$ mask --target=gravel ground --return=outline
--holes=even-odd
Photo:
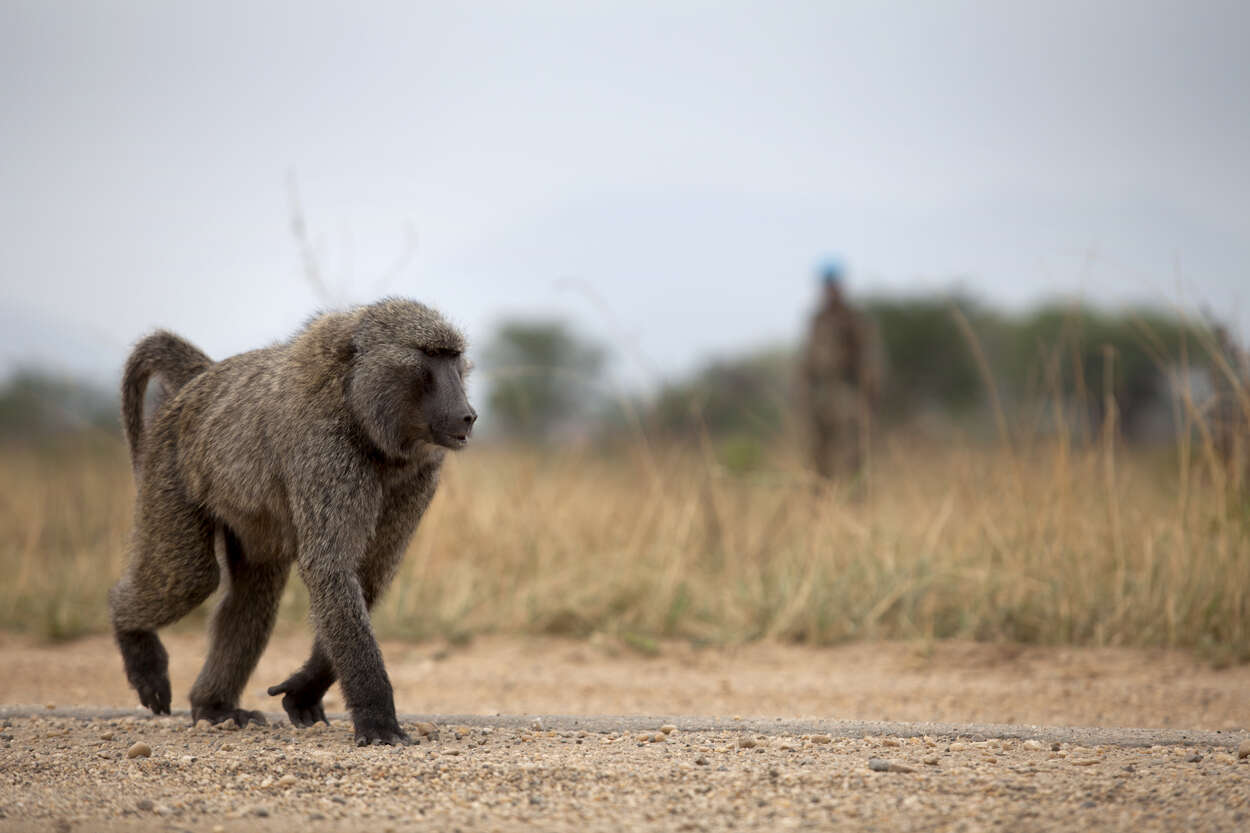
[[[564,719],[553,729],[537,718],[529,727],[444,724],[413,748],[353,748],[349,723],[301,731],[284,724],[235,730],[188,726],[185,718],[120,717],[88,719],[53,714],[5,717],[0,735],[0,830],[321,830],[376,831],[433,830],[682,830],[874,828],[884,830],[1044,830],[1077,828],[1151,830],[1244,830],[1250,823],[1250,759],[1238,759],[1237,745],[1246,735],[1226,736],[1229,745],[1092,746],[1032,739],[972,736],[850,737],[749,728],[690,731],[659,723],[645,730],[575,729]]]
[[[413,747],[356,749],[342,717],[330,727],[296,731],[270,710],[271,725],[240,730],[190,726],[186,714],[153,719],[132,708],[115,650],[104,637],[54,647],[0,634],[0,703],[35,705],[0,707],[0,831],[143,830],[243,831],[574,830],[878,829],[883,830],[1250,829],[1250,671],[1243,667],[1217,671],[1185,655],[1153,652],[1025,649],[964,645],[871,645],[822,650],[777,646],[698,651],[683,645],[661,645],[658,657],[642,657],[613,643],[498,638],[463,646],[384,644],[401,711],[443,715]],[[249,688],[245,706],[273,710],[261,689],[300,663],[308,637],[295,633],[275,640]],[[183,633],[169,637],[175,700],[183,702],[202,656],[202,637]],[[1050,729],[1028,724],[1175,727],[1132,731]],[[850,723],[833,718],[948,721],[944,723]],[[501,712],[565,712],[569,717],[505,716]],[[646,717],[673,713],[726,715],[718,719]],[[407,717],[409,732],[421,735],[417,717]]]

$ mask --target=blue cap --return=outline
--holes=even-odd
[[[829,256],[820,261],[817,268],[817,274],[822,283],[826,285],[839,285],[843,282],[845,275],[845,265],[843,260],[836,256]]]

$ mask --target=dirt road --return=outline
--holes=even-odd
[[[300,732],[281,722],[237,731],[189,726],[187,717],[151,719],[132,709],[114,647],[103,637],[52,648],[10,635],[0,638],[0,772],[0,831],[11,830],[393,830],[505,830],[952,829],[1243,829],[1250,821],[1250,758],[1237,757],[1250,720],[1250,668],[1216,671],[1183,654],[1109,650],[1086,651],[943,644],[923,650],[911,645],[861,645],[822,650],[773,645],[714,651],[667,644],[649,658],[609,641],[484,639],[467,646],[384,644],[401,712],[470,716],[439,720],[439,736],[405,749],[351,747],[349,723]],[[308,637],[299,633],[275,639],[249,689],[245,705],[272,711],[276,706],[261,690],[300,663]],[[175,699],[182,702],[202,656],[202,636],[177,633],[169,638]],[[1160,732],[1089,733],[1018,724],[1174,727]],[[941,721],[962,725],[852,724],[850,720]],[[722,715],[720,719],[646,717],[665,714]],[[573,715],[534,722],[536,713]],[[633,718],[589,718],[607,714],[635,714]]]

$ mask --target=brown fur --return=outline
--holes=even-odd
[[[128,677],[146,707],[168,714],[171,699],[165,651],[154,631],[181,618],[214,591],[221,577],[214,544],[223,541],[227,590],[212,620],[210,653],[190,695],[193,719],[249,721],[264,718],[238,708],[239,697],[271,632],[279,598],[293,562],[309,589],[316,638],[313,654],[303,668],[272,689],[296,726],[325,719],[321,698],[337,676],[354,719],[357,743],[409,742],[396,719],[391,688],[369,620],[369,609],[392,578],[407,542],[434,494],[445,449],[463,447],[476,416],[464,397],[464,338],[436,312],[416,302],[390,298],[374,305],[317,317],[290,341],[214,363],[180,338],[161,332],[141,341],[129,360],[123,382],[123,412],[136,470],[138,493],[130,564],[110,596],[113,625]],[[147,377],[156,373],[172,388],[147,427],[142,425],[142,399]]]

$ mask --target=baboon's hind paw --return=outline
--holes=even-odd
[[[215,725],[233,719],[239,728],[246,727],[250,721],[260,725],[267,725],[267,720],[262,712],[254,710],[249,710],[211,705],[192,706],[192,719],[194,723],[204,719]]]
[[[319,722],[329,725],[322,703],[318,702],[311,706],[305,706],[297,703],[291,694],[283,696],[282,705],[292,725],[301,728],[309,727]]]
[[[305,691],[297,674],[291,678],[278,685],[269,687],[267,691],[270,696],[284,695],[281,704],[293,726],[300,728],[309,727],[319,722],[330,724],[325,714],[321,695],[317,694],[315,699]]]

